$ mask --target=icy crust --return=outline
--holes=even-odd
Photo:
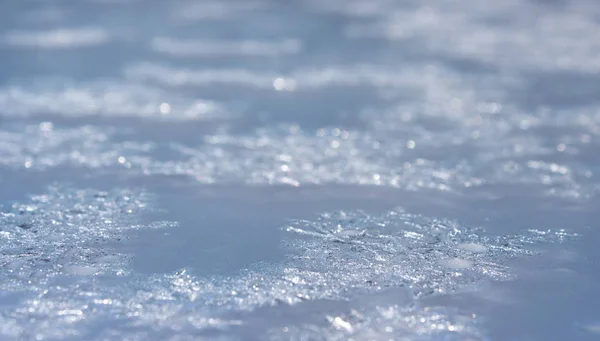
[[[140,226],[136,221],[135,216],[149,211],[150,197],[147,193],[124,190],[117,190],[110,192],[90,190],[77,190],[63,186],[50,187],[46,194],[32,196],[28,204],[15,204],[5,209],[0,215],[0,234],[2,241],[0,248],[2,255],[2,280],[0,286],[6,290],[19,290],[47,285],[52,278],[60,273],[87,275],[102,273],[122,274],[124,270],[117,267],[121,260],[121,255],[105,254],[104,246],[122,237],[125,231],[158,226]],[[29,285],[22,286],[21,280],[29,280]]]
[[[176,224],[165,222],[140,223],[141,214],[154,210],[152,196],[142,192],[127,190],[102,191],[54,187],[45,194],[32,196],[28,202],[5,208],[0,217],[1,254],[0,279],[3,305],[0,315],[0,335],[7,340],[27,339],[146,340],[189,340],[222,338],[232,340],[258,334],[265,339],[329,339],[403,337],[413,340],[424,340],[439,336],[450,340],[479,339],[482,334],[476,316],[452,307],[431,306],[423,302],[423,298],[441,294],[449,294],[476,287],[483,279],[506,280],[514,277],[505,262],[509,258],[534,254],[533,247],[537,244],[567,241],[577,236],[564,230],[530,230],[520,235],[491,237],[483,229],[467,227],[454,222],[418,216],[398,210],[375,216],[360,212],[325,213],[317,221],[294,221],[285,229],[290,233],[285,243],[290,256],[282,263],[258,264],[234,276],[205,278],[194,276],[192,271],[182,270],[173,274],[139,275],[129,269],[129,256],[112,252],[110,247],[131,230],[149,228],[173,228]],[[267,322],[262,318],[270,314],[278,317]],[[320,304],[325,299],[332,303]]]
[[[481,334],[476,316],[450,307],[434,307],[422,303],[423,298],[475,288],[485,279],[502,281],[514,278],[506,261],[515,257],[535,255],[534,246],[546,243],[568,241],[578,236],[565,230],[529,230],[520,235],[488,236],[484,229],[464,226],[452,221],[433,219],[395,210],[381,216],[373,216],[359,212],[345,212],[325,213],[318,221],[296,221],[285,229],[296,235],[285,243],[290,253],[288,260],[281,264],[268,264],[258,265],[237,277],[202,279],[183,273],[171,277],[174,291],[213,311],[222,311],[227,315],[237,311],[249,311],[245,316],[251,316],[258,307],[271,306],[275,313],[281,308],[285,317],[288,304],[301,310],[296,319],[267,322],[266,333],[273,339],[317,339],[341,340],[349,337],[379,339],[383,337],[405,337],[411,340],[425,340],[438,334],[452,340],[480,339]],[[330,311],[334,303],[311,309],[309,305],[323,300],[344,301],[350,305]],[[254,332],[264,329],[254,326]],[[406,292],[396,292],[400,288]]]
[[[500,137],[494,127],[490,129],[490,137],[461,139],[461,134],[441,133],[437,137],[431,132],[421,133],[418,123],[411,127],[408,121],[408,127],[414,128],[413,133],[371,131],[361,132],[336,128],[320,129],[314,133],[303,131],[296,126],[284,126],[260,129],[250,136],[234,136],[227,134],[217,134],[205,138],[207,145],[196,148],[174,145],[175,150],[188,157],[186,161],[160,165],[159,172],[188,174],[203,182],[229,182],[243,174],[247,179],[239,179],[248,183],[286,184],[293,185],[334,183],[339,184],[380,185],[415,190],[425,188],[441,190],[461,191],[466,188],[492,184],[523,184],[542,187],[548,193],[563,197],[582,198],[594,195],[598,189],[592,169],[573,162],[556,163],[552,160],[572,158],[535,134],[520,133],[512,130]],[[574,148],[579,144],[574,141],[569,147],[570,153],[582,155]],[[584,148],[591,147],[585,138],[581,144]]]
[[[407,140],[400,138],[386,142],[370,132],[349,131],[337,128],[321,129],[315,132],[306,132],[293,125],[259,129],[251,135],[243,136],[234,136],[227,134],[217,134],[209,136],[205,139],[205,145],[198,148],[190,148],[179,144],[172,147],[187,158],[180,167],[176,163],[166,169],[182,169],[203,182],[226,182],[243,174],[248,178],[240,180],[250,183],[285,184],[296,186],[307,184],[355,184],[382,185],[414,189],[426,187],[447,190],[450,186],[470,180],[479,181],[470,177],[468,165],[462,164],[444,164],[419,158],[406,147]]]
[[[21,125],[0,127],[0,165],[12,168],[22,168],[42,171],[50,168],[64,166],[81,166],[89,168],[109,168],[117,166],[128,168],[132,162],[138,164],[148,164],[151,159],[146,153],[155,149],[153,142],[115,141],[120,130],[112,127],[92,126],[88,125],[84,126],[59,128],[50,122],[43,122],[38,125]]]
[[[110,245],[118,242],[128,230],[171,227],[173,223],[161,222],[142,224],[137,220],[141,215],[156,210],[152,207],[153,199],[148,193],[129,190],[115,190],[107,192],[87,189],[79,190],[64,186],[51,187],[46,194],[32,196],[29,202],[5,207],[0,215],[0,288],[3,296],[0,317],[0,335],[7,340],[60,339],[71,336],[80,339],[87,328],[94,327],[94,323],[87,322],[95,317],[100,325],[105,322],[97,318],[120,312],[113,309],[113,305],[135,295],[135,291],[99,284],[95,278],[102,275],[110,278],[131,277],[128,265],[130,256],[111,251]]]
[[[577,236],[565,230],[529,230],[521,235],[487,236],[484,229],[464,226],[452,221],[432,219],[396,210],[381,216],[374,216],[359,212],[346,212],[326,213],[317,221],[297,221],[285,229],[297,236],[284,242],[290,253],[288,261],[275,268],[272,264],[265,264],[247,273],[239,282],[235,279],[226,279],[223,283],[212,282],[210,290],[224,290],[232,295],[210,295],[209,305],[223,306],[229,309],[243,309],[265,304],[294,303],[317,299],[347,299],[355,295],[376,292],[390,288],[406,287],[410,289],[415,298],[451,292],[467,287],[485,278],[496,280],[510,280],[513,275],[505,264],[507,259],[535,254],[531,245],[553,242],[564,242]]]
[[[598,142],[588,134],[567,134],[550,141],[534,132],[509,129],[504,133],[498,127],[503,121],[490,127],[479,127],[480,138],[464,138],[461,131],[454,137],[440,132],[438,138],[427,132],[414,117],[405,121],[414,130],[409,134],[391,122],[385,130],[377,128],[365,131],[348,130],[335,127],[319,129],[313,132],[303,130],[294,124],[257,129],[253,134],[235,136],[225,132],[199,137],[203,141],[194,147],[175,142],[163,146],[151,141],[140,140],[138,135],[115,128],[96,126],[58,127],[49,122],[33,125],[0,128],[0,165],[13,168],[24,168],[41,171],[51,167],[70,166],[84,167],[146,175],[186,176],[205,184],[242,183],[255,185],[278,184],[296,186],[318,184],[340,184],[388,186],[411,190],[428,189],[460,192],[470,188],[488,185],[526,185],[535,190],[541,189],[545,194],[570,199],[586,199],[599,193],[596,165],[583,165],[578,159],[592,156]]]

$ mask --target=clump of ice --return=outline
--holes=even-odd
[[[299,222],[290,226],[287,230],[312,237],[294,245],[302,250],[301,259],[318,274],[325,276],[330,283],[340,283],[343,288],[361,287],[366,283],[376,288],[407,286],[413,288],[418,295],[451,291],[456,287],[475,282],[484,277],[502,280],[511,278],[512,274],[503,264],[507,258],[534,253],[527,246],[538,241],[560,240],[561,236],[573,236],[563,231],[549,231],[543,234],[543,240],[535,230],[518,236],[488,236],[482,228],[465,226],[451,221],[432,219],[399,211],[392,211],[382,216],[373,216],[358,212],[341,212],[323,215],[317,222]],[[477,253],[464,249],[464,245],[477,245],[479,249],[484,248],[488,251]],[[324,266],[332,268],[325,275],[319,270]]]
[[[118,285],[119,278],[132,278],[128,264],[131,256],[111,251],[111,245],[115,245],[129,231],[147,228],[169,228],[173,223],[159,222],[140,224],[140,217],[155,210],[152,196],[143,192],[131,190],[115,190],[107,192],[89,189],[77,189],[66,186],[51,187],[46,194],[31,196],[30,201],[24,204],[15,204],[0,213],[0,287],[8,301],[3,300],[4,307],[0,316],[3,326],[0,331],[3,338],[16,339],[62,338],[69,337],[81,338],[95,322],[101,324],[108,320],[98,319],[118,312],[120,305],[135,296],[135,284],[124,284],[125,290]],[[99,280],[98,276],[105,278],[114,278],[113,286]]]
[[[143,193],[127,190],[108,192],[89,190],[72,190],[68,187],[52,187],[47,194],[33,196],[28,204],[16,204],[0,214],[1,252],[3,256],[2,286],[5,290],[31,288],[42,285],[61,272],[79,275],[90,275],[98,273],[114,273],[124,270],[110,267],[119,265],[122,255],[106,254],[102,247],[113,240],[122,236],[124,231],[140,228],[132,217],[149,210],[149,196]],[[18,287],[21,279],[28,279],[31,283],[23,287]]]

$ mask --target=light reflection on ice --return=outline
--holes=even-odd
[[[49,168],[67,168],[80,173],[180,178],[196,185],[308,186],[363,185],[407,189],[436,197],[450,191],[467,198],[474,190],[488,198],[499,198],[510,185],[536,199],[522,206],[564,203],[594,206],[599,194],[600,78],[598,6],[595,1],[486,1],[465,5],[462,1],[306,0],[282,4],[266,1],[191,1],[161,2],[88,0],[82,8],[62,2],[45,3],[35,10],[17,3],[2,15],[0,109],[0,167],[46,175]],[[136,213],[147,204],[144,193],[120,191],[97,192],[55,188],[25,204],[10,206],[0,217],[0,284],[3,309],[0,315],[0,335],[10,339],[58,338],[109,340],[192,340],[217,334],[227,339],[261,335],[275,339],[379,339],[399,335],[413,340],[486,338],[478,316],[455,307],[426,305],[420,298],[464,289],[485,279],[504,280],[514,278],[508,259],[532,254],[537,243],[570,241],[574,236],[569,230],[550,230],[541,225],[516,235],[502,235],[503,226],[495,226],[500,237],[487,236],[481,228],[394,211],[378,216],[351,211],[325,214],[315,221],[293,221],[285,242],[290,258],[282,263],[257,265],[229,278],[199,278],[191,271],[145,276],[134,273],[128,265],[129,255],[101,251],[127,230],[171,227],[171,223],[141,224]],[[570,277],[576,270],[553,271],[551,279]],[[597,322],[580,326],[590,334],[598,333]],[[287,321],[262,318],[289,313]],[[235,111],[234,104],[241,102],[250,112]],[[0,178],[2,189],[18,185]],[[403,292],[385,293],[390,286]],[[482,297],[503,300],[487,292]]]
[[[0,286],[4,291],[20,298],[13,303],[5,302],[0,316],[2,336],[16,338],[82,338],[91,330],[102,330],[90,341],[115,337],[135,339],[160,335],[169,340],[213,333],[218,329],[223,336],[235,339],[252,330],[274,339],[299,339],[318,336],[332,341],[349,337],[374,338],[403,336],[418,340],[440,335],[457,339],[480,336],[475,317],[455,309],[426,305],[421,298],[459,291],[479,283],[483,279],[506,280],[514,278],[510,268],[504,264],[510,259],[535,254],[534,245],[554,242],[567,242],[577,236],[567,231],[535,231],[512,236],[487,236],[482,228],[473,228],[450,221],[409,214],[399,209],[380,215],[371,215],[360,212],[341,212],[325,213],[316,221],[293,221],[287,229],[290,233],[284,242],[289,253],[288,259],[280,263],[257,264],[233,277],[197,277],[185,269],[173,274],[140,275],[130,270],[129,256],[111,252],[109,247],[125,236],[126,231],[153,228],[172,229],[177,224],[168,222],[138,223],[144,214],[156,210],[153,196],[130,190],[103,191],[53,187],[45,194],[32,196],[28,203],[14,205],[0,215],[3,262],[0,268]],[[279,318],[285,329],[275,329],[269,324],[251,322],[263,315],[293,309],[301,309],[309,308],[296,319]],[[486,254],[464,251],[457,247],[468,243],[488,248]],[[454,256],[451,270],[439,264]],[[331,304],[319,305],[321,300],[333,300]],[[466,261],[473,266],[462,266]]]
[[[82,166],[93,168],[113,167],[123,163],[119,158],[126,157],[128,162],[138,164],[148,164],[150,159],[145,154],[154,148],[152,143],[122,142],[110,141],[115,135],[116,129],[107,127],[85,126],[72,129],[57,129],[48,122],[44,122],[40,125],[30,126],[18,126],[14,129],[8,130],[0,130],[0,165],[11,168],[24,168],[42,171],[48,168],[66,165]]]
[[[284,126],[258,130],[252,135],[217,134],[207,136],[196,148],[176,143],[161,147],[132,133],[119,133],[119,129],[88,126],[72,128],[51,127],[47,121],[40,126],[17,127],[9,130],[0,130],[0,145],[1,163],[7,166],[37,169],[69,165],[118,170],[124,165],[134,173],[185,176],[202,183],[286,184],[296,186],[311,184],[352,184],[397,187],[411,190],[426,189],[461,192],[469,189],[488,185],[521,184],[550,195],[575,200],[579,200],[595,196],[600,188],[594,182],[594,170],[581,165],[571,165],[545,162],[539,159],[558,152],[545,148],[543,140],[528,136],[494,139],[494,135],[477,140],[474,144],[468,139],[454,145],[441,145],[436,139],[428,140],[429,132],[420,137],[417,128],[406,139],[392,133],[350,131],[337,128],[319,130],[315,133],[306,132],[295,126]],[[169,152],[159,159],[153,156],[158,148],[166,148]],[[521,143],[528,146],[526,150],[511,150],[509,146]],[[471,152],[468,160],[460,156],[465,149]],[[410,149],[413,139],[419,141],[419,147]],[[125,142],[112,142],[117,136]]]

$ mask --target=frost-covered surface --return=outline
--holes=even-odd
[[[355,0],[299,1],[146,1],[131,0],[25,1],[0,3],[0,340],[196,340],[200,339],[347,340],[501,340],[594,339],[599,334],[597,253],[600,156],[600,8],[594,0],[420,1]]]
[[[290,236],[286,243],[288,258],[280,263],[256,265],[234,277],[197,277],[182,270],[174,274],[144,276],[131,270],[129,257],[113,250],[129,230],[177,228],[176,224],[160,221],[141,224],[135,219],[152,209],[153,200],[146,193],[124,190],[109,192],[52,186],[45,194],[32,196],[29,202],[13,205],[1,215],[2,291],[9,301],[3,305],[1,331],[4,338],[25,339],[58,339],[67,337],[99,340],[114,337],[177,339],[218,330],[234,338],[245,336],[235,328],[263,328],[264,337],[278,339],[314,337],[336,339],[349,336],[379,338],[386,336],[427,337],[447,334],[454,337],[477,336],[481,333],[475,326],[476,319],[442,307],[422,307],[418,301],[424,297],[459,291],[477,284],[483,279],[509,280],[513,275],[505,264],[508,258],[535,254],[531,246],[539,243],[562,242],[577,237],[562,230],[550,231],[531,230],[522,235],[493,237],[485,236],[483,230],[463,226],[454,222],[426,218],[395,210],[379,216],[340,212],[323,214],[318,221],[295,221],[285,230],[305,237]],[[289,305],[310,307],[304,314],[300,313],[283,330],[251,322],[260,318],[260,308],[287,310]],[[313,302],[320,303],[315,310],[309,310]],[[385,296],[377,296],[392,292],[393,300]],[[323,313],[319,322],[312,315]],[[338,303],[322,304],[323,299]]]

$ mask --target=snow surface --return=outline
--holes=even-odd
[[[28,0],[0,3],[0,340],[596,340],[600,334],[600,291],[598,214],[600,187],[600,6],[593,0],[420,1],[356,0],[250,1]]]

